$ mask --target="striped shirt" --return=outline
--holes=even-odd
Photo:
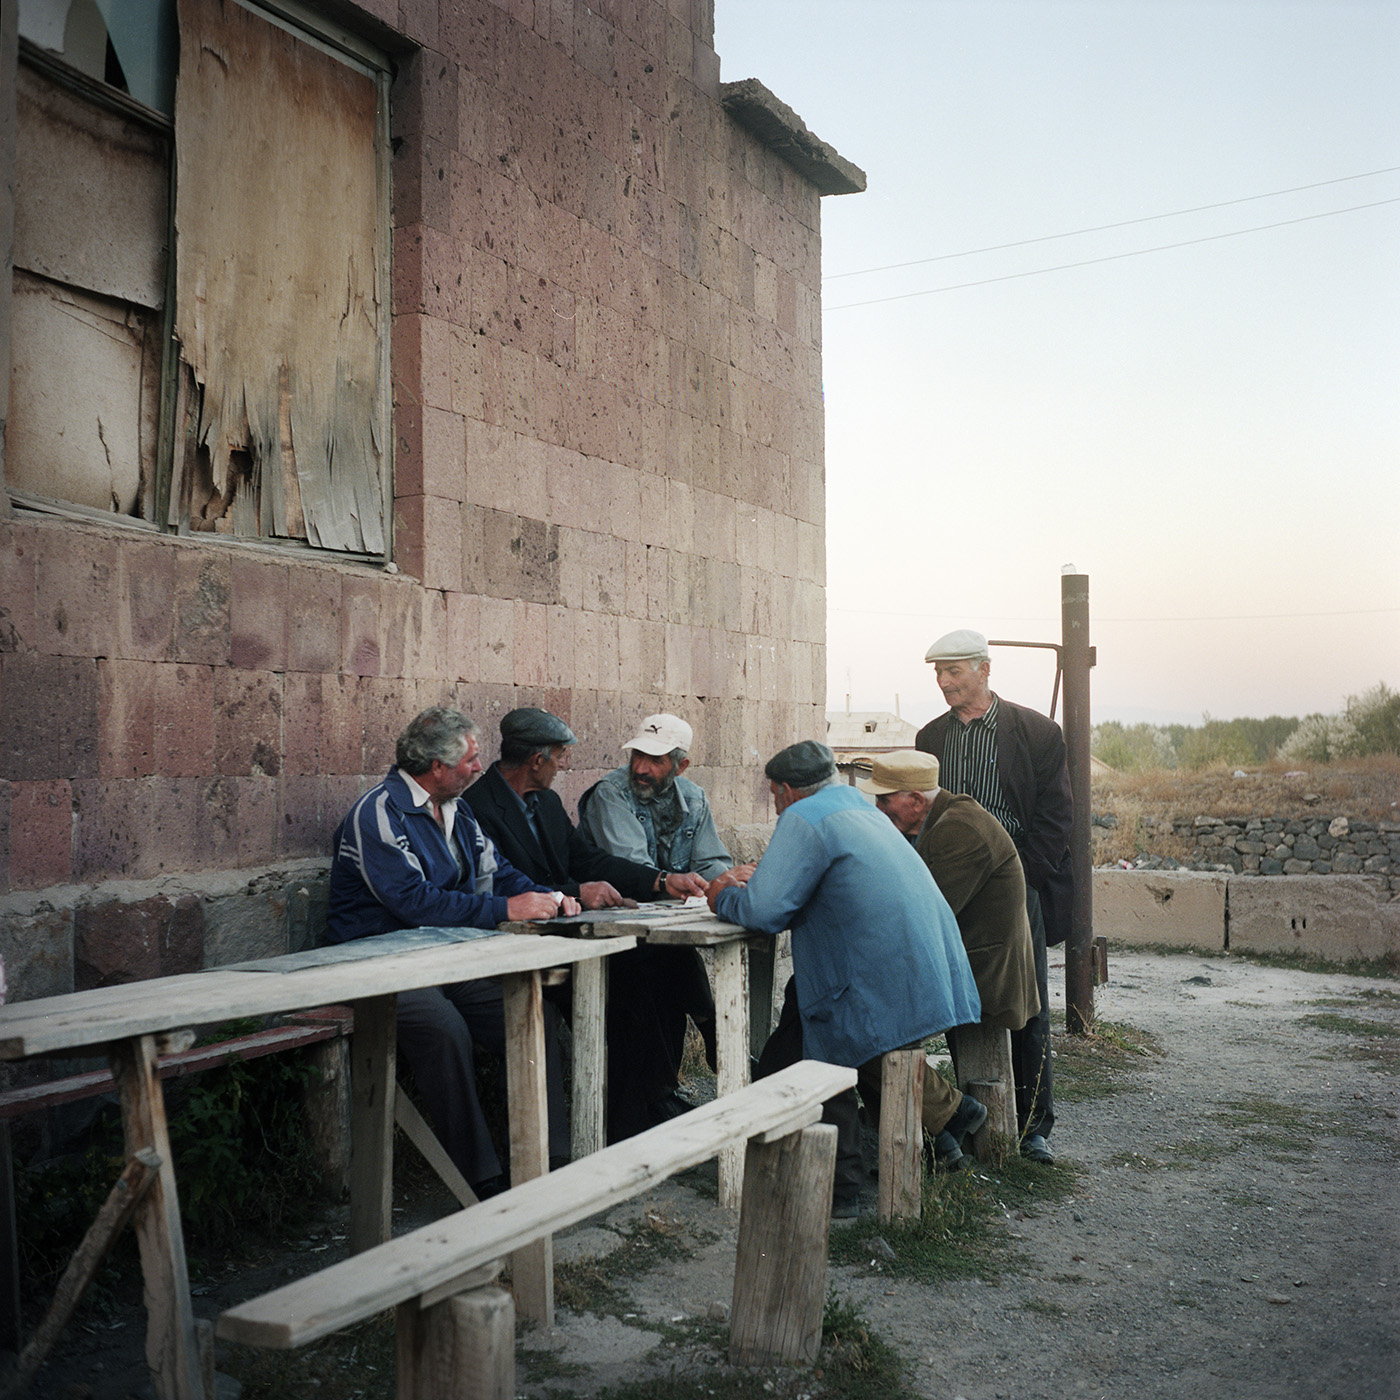
[[[969,795],[998,820],[1014,840],[1021,836],[1021,824],[1005,799],[996,761],[996,726],[1000,703],[994,694],[990,708],[983,715],[965,724],[953,713],[946,728],[943,753],[940,762],[940,786],[952,793]]]

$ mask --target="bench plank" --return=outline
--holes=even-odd
[[[499,936],[281,972],[217,969],[59,995],[0,1006],[0,1060],[78,1049],[170,1029],[174,1007],[182,1024],[195,1025],[295,1010],[324,1003],[354,1002],[375,995],[460,981],[467,965],[473,979],[495,977],[609,955],[636,946],[631,936],[586,941],[547,935],[519,937]]]
[[[825,1100],[855,1084],[855,1070],[804,1060],[753,1085],[438,1222],[224,1312],[217,1323],[220,1338],[273,1348],[299,1347],[429,1291],[544,1234],[553,1233],[649,1189],[654,1184],[713,1157],[722,1146],[763,1133],[779,1122],[812,1123],[818,1120]]]

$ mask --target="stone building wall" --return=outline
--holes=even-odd
[[[782,744],[824,733],[824,502],[820,300],[820,189],[724,107],[710,0],[371,0],[317,6],[389,53],[396,67],[391,99],[393,502],[391,567],[317,553],[172,535],[40,510],[0,508],[0,939],[13,997],[193,968],[302,943],[314,930],[315,872],[353,795],[384,773],[402,722],[427,703],[454,703],[478,719],[491,757],[498,717],[517,704],[541,704],[566,717],[580,738],[560,787],[567,804],[619,759],[618,746],[643,714],[673,709],[695,726],[694,772],[727,825],[769,816],[760,763]]]

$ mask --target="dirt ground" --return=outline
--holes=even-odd
[[[905,1393],[940,1400],[1061,1400],[1066,1397],[1396,1400],[1400,1395],[1400,982],[1269,968],[1234,959],[1121,951],[1111,956],[1110,984],[1097,990],[1097,1016],[1151,1033],[1163,1053],[1141,1057],[1117,1093],[1059,1102],[1052,1144],[1073,1184],[1068,1195],[1034,1210],[1005,1212],[1001,1225],[1022,1261],[995,1281],[910,1282],[880,1263],[832,1266],[835,1296],[854,1305],[906,1365]],[[620,1317],[562,1306],[554,1329],[521,1331],[518,1392],[545,1400],[643,1384],[647,1395],[729,1393],[738,1386],[722,1365],[723,1327],[732,1281],[734,1222],[715,1205],[711,1174],[697,1173],[558,1238],[557,1258],[607,1257],[642,1227],[671,1236],[674,1246],[625,1282],[628,1304]],[[139,1394],[141,1317],[131,1315],[77,1328],[31,1394],[74,1400],[121,1400]],[[196,1304],[206,1313],[333,1259],[342,1248],[334,1221],[294,1253],[202,1284]],[[818,1399],[825,1386],[813,1372],[774,1372],[763,1388],[776,1396]],[[381,1350],[348,1392],[373,1400],[394,1394]],[[243,1395],[327,1395],[316,1380],[274,1386],[250,1378]],[[250,1376],[245,1357],[220,1346],[220,1371]],[[1052,953],[1052,985],[1062,1006],[1063,967]]]

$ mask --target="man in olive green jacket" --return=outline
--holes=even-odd
[[[1014,843],[1000,823],[973,799],[938,788],[939,768],[936,757],[918,751],[901,751],[873,759],[871,777],[857,780],[857,786],[876,799],[877,805],[913,843],[954,913],[982,1003],[981,1025],[1014,1031],[1022,1028],[1039,1010],[1032,935],[1027,912],[1024,874]],[[957,1068],[957,1030],[945,1032]],[[941,1157],[949,1145],[938,1144]]]

